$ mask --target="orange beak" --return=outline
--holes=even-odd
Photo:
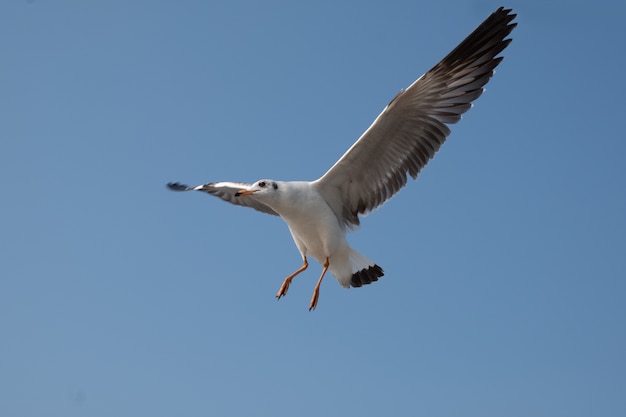
[[[236,196],[240,197],[247,196],[251,195],[257,191],[255,190],[240,190],[236,192],[235,195]]]

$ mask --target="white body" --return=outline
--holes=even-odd
[[[344,288],[349,288],[352,275],[356,272],[374,266],[374,263],[356,252],[348,244],[343,226],[324,198],[315,189],[315,184],[310,182],[285,182],[275,181],[280,192],[264,194],[255,194],[256,198],[270,207],[284,219],[288,226],[294,241],[303,258],[310,256],[323,265],[328,257],[329,263],[328,270]]]

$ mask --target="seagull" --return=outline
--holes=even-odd
[[[308,257],[315,258],[323,267],[309,304],[309,311],[314,310],[318,303],[321,283],[327,271],[345,288],[363,286],[376,281],[385,274],[380,266],[351,248],[345,234],[360,225],[359,216],[372,211],[396,194],[407,182],[407,174],[416,179],[420,171],[435,154],[451,132],[447,125],[456,123],[480,95],[502,58],[498,56],[512,40],[507,37],[518,23],[512,23],[516,15],[501,6],[440,62],[393,98],[365,132],[325,174],[315,181],[282,181],[262,179],[252,184],[235,182],[212,182],[192,187],[175,182],[166,184],[173,191],[201,191],[220,198],[230,203],[280,217],[286,222],[302,259],[302,266],[285,278],[276,295],[277,300],[286,295],[293,278],[308,268]]]

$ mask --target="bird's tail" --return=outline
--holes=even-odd
[[[382,268],[373,262],[354,250],[350,249],[349,257],[352,267],[352,273],[351,280],[349,284],[353,287],[361,287],[362,285],[366,285],[378,280],[378,278],[383,276],[384,272]],[[343,285],[347,287],[349,285]]]

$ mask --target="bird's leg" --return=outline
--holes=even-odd
[[[310,305],[309,311],[314,310],[316,307],[319,297],[319,289],[324,276],[329,266],[329,258],[327,257],[326,256],[326,260],[323,266],[323,269],[320,277],[314,289],[314,292],[311,300]]]
[[[279,299],[287,294],[288,289],[293,278],[300,273],[307,269],[308,265],[308,261],[305,255],[303,258],[303,265],[296,271],[290,275],[285,279],[278,292],[276,296],[278,300]]]

